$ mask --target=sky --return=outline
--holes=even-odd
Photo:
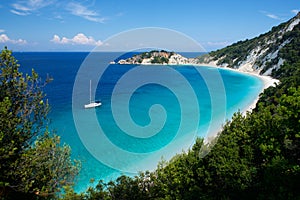
[[[268,31],[273,27],[288,20],[297,14],[300,9],[300,0],[196,0],[174,0],[170,1],[164,0],[112,0],[108,1],[100,0],[0,0],[0,48],[6,46],[14,51],[90,51],[99,45],[104,47],[107,39],[126,31],[148,27],[155,27],[173,30],[186,35],[199,43],[207,51],[216,50],[241,40],[252,38]]]

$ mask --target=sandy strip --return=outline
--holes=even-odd
[[[273,78],[269,76],[261,75],[259,75],[259,72],[251,71],[253,72],[248,71],[244,71],[237,69],[227,68],[223,68],[221,69],[232,70],[241,73],[243,73],[249,75],[256,76],[258,78],[263,82],[263,86],[257,97],[258,98],[255,98],[253,102],[246,107],[242,109],[241,110],[244,115],[245,115],[247,111],[251,112],[256,106],[256,102],[257,103],[259,99],[259,95],[266,89],[271,86],[277,86],[275,85],[279,83],[279,80]]]
[[[202,66],[221,68],[219,69],[231,70],[236,72],[243,73],[249,75],[255,76],[261,80],[263,84],[263,85],[260,92],[258,93],[260,94],[266,89],[271,86],[274,86],[279,83],[279,80],[273,78],[269,76],[259,75],[259,72],[255,71],[250,71],[252,70],[252,66],[251,69],[249,67],[240,69],[234,69],[226,67],[222,67],[218,66],[214,63],[208,63],[210,64],[204,63],[202,64],[192,64],[195,66],[204,67]],[[220,128],[219,128],[211,130],[213,132],[208,133],[208,134],[204,139],[204,143],[207,144],[214,140],[217,135],[222,131],[223,127],[223,126]],[[252,103],[245,107],[240,109],[243,115],[246,115],[247,112],[251,112],[256,106],[256,102],[257,103],[259,99],[259,94],[253,101]],[[238,111],[237,109],[236,113]],[[230,120],[232,119],[227,119]]]
[[[266,89],[271,86],[276,86],[277,83],[279,83],[279,80],[273,78],[269,76],[265,76],[256,74],[256,73],[243,72],[241,73],[245,73],[256,76],[257,77],[262,80],[263,84],[263,86],[260,92],[260,94]],[[257,101],[259,100],[259,96],[257,96],[257,97],[249,106],[242,110],[243,114],[246,114],[247,111],[250,111],[251,112],[256,106]]]
[[[198,64],[194,66],[203,66],[214,67],[222,69],[235,71],[241,73],[258,77],[263,83],[263,86],[259,94],[260,94],[266,89],[271,86],[274,86],[279,83],[279,80],[273,78],[269,76],[261,75],[260,76],[258,71],[254,71],[253,72],[252,67],[246,67],[248,68],[243,67],[236,69],[225,67],[221,67],[216,65],[216,64],[212,62],[208,64],[202,63],[204,64]],[[254,109],[259,98],[259,96],[257,96],[257,98],[247,107],[241,110],[244,115],[247,111],[252,111],[252,109]]]

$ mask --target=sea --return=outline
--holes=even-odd
[[[82,165],[80,173],[76,178],[74,189],[78,192],[83,192],[90,186],[94,185],[100,180],[107,182],[115,179],[121,175],[135,176],[139,171],[154,170],[159,162],[163,160],[169,160],[178,153],[185,152],[193,145],[197,137],[208,139],[216,134],[235,112],[244,110],[257,98],[263,87],[263,82],[258,77],[234,71],[205,66],[181,65],[124,65],[114,64],[109,61],[115,61],[132,56],[135,52],[99,52],[95,53],[83,52],[13,52],[20,65],[20,71],[30,74],[33,68],[43,81],[49,76],[54,80],[43,88],[51,108],[49,115],[51,130],[61,137],[61,142],[70,145],[73,159],[80,160]],[[92,100],[101,100],[102,106],[91,109],[84,109],[84,105],[90,102],[90,89],[89,80],[92,81],[91,94]],[[185,52],[181,54],[187,57],[195,57],[201,53],[189,53]]]

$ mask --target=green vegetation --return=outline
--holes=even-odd
[[[27,74],[24,76],[19,70],[19,66],[9,50],[6,48],[1,52],[0,59],[0,157],[0,199],[29,199],[50,198],[54,198],[61,189],[72,184],[74,177],[78,174],[79,168],[79,164],[77,161],[73,162],[70,158],[70,147],[66,145],[61,146],[59,137],[55,135],[51,135],[47,129],[47,113],[49,109],[48,103],[44,101],[45,94],[41,91],[42,85],[37,73],[33,69],[31,76]]]
[[[126,61],[130,63],[137,64],[139,64],[143,62],[143,59],[147,59],[152,58],[151,63],[154,64],[168,64],[169,60],[170,57],[175,54],[174,52],[170,52],[163,50],[153,50],[149,52],[144,52],[140,54],[136,55],[135,55],[132,57],[127,59]]]
[[[165,57],[155,56],[154,56],[153,60],[150,62],[153,64],[162,64],[166,63],[166,65],[169,61],[169,59]]]
[[[228,67],[233,67],[238,65],[238,63],[246,59],[247,55],[249,54],[252,49],[254,49],[257,43],[256,39],[252,39],[254,40],[250,40],[240,41],[231,45],[226,48],[215,51],[210,53],[211,56],[214,57],[214,60],[221,58],[217,63],[218,65],[227,64],[230,66]]]

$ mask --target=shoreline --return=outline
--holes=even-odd
[[[236,69],[225,67],[221,67],[212,63],[204,64],[206,63],[203,63],[199,64],[193,64],[196,66],[202,67],[200,66],[214,67],[220,69],[235,71],[236,72],[245,74],[257,77],[258,78],[262,81],[263,85],[259,93],[260,94],[266,89],[271,86],[275,86],[280,81],[277,79],[275,79],[270,76],[262,75],[259,74],[259,71],[252,71],[241,69]],[[246,114],[247,111],[251,111],[250,112],[254,109],[259,98],[259,95],[251,104],[242,110],[242,114]]]
[[[250,71],[248,67],[248,69],[243,68],[241,69],[236,69],[225,67],[221,67],[217,65],[214,63],[201,63],[199,64],[194,64],[194,66],[205,67],[214,67],[220,69],[229,70],[248,75],[254,76],[258,78],[262,81],[262,86],[258,95],[251,103],[244,107],[245,108],[240,109],[243,116],[244,114],[244,117],[247,113],[248,112],[253,112],[251,111],[255,108],[258,101],[260,95],[263,91],[271,86],[275,86],[280,81],[277,79],[275,79],[270,76],[262,75],[259,74],[259,71]],[[223,129],[223,125],[222,127],[210,133],[204,138],[204,144],[208,144],[209,145],[217,136]]]
[[[270,87],[271,86],[276,86],[277,83],[279,83],[279,80],[273,78],[269,76],[257,75],[259,74],[251,73],[247,73],[247,74],[255,76],[261,80],[263,84],[263,85],[260,91],[259,95],[266,89]],[[245,114],[246,114],[247,111],[251,112],[256,106],[257,101],[258,103],[259,97],[258,95],[253,102],[247,107],[244,109],[242,113]],[[241,73],[245,73],[247,72],[243,72]]]

